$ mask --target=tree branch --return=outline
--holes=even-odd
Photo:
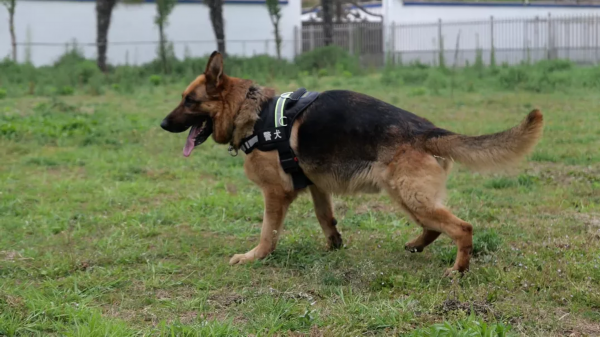
[[[383,19],[383,15],[371,12],[361,5],[359,4],[355,1],[349,1],[347,2],[351,4],[354,6],[365,13],[372,16],[378,17],[382,19]]]

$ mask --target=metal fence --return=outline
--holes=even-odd
[[[548,15],[543,17],[511,19],[496,19],[492,17],[487,20],[467,22],[443,22],[416,24],[393,24],[390,28],[390,52],[391,60],[397,63],[402,62],[407,63],[416,61],[427,64],[435,65],[443,62],[447,65],[463,66],[474,63],[479,55],[485,64],[496,63],[517,64],[523,62],[533,62],[545,59],[569,59],[580,64],[597,64],[600,60],[600,15],[556,17]]]
[[[97,42],[83,42],[74,40],[66,43],[56,42],[17,42],[19,61],[29,61],[38,66],[51,64],[58,60],[66,51],[76,48],[87,58],[93,59],[97,58]],[[140,65],[157,59],[159,42],[155,41],[108,41],[107,55],[109,63],[116,65],[128,64],[133,65]],[[228,54],[239,57],[250,57],[260,55],[277,56],[275,39],[233,40],[225,40]],[[172,46],[173,52],[177,58],[182,59],[189,57],[200,57],[210,55],[217,47],[217,40],[181,40],[167,41]],[[283,58],[292,60],[299,52],[299,47],[296,40],[282,40],[281,45],[281,54]]]
[[[334,23],[333,42],[359,58],[364,66],[383,66],[385,59],[397,64],[416,62],[438,66],[442,61],[448,66],[462,66],[475,63],[478,58],[485,64],[517,64],[523,62],[534,62],[545,59],[569,59],[580,64],[600,64],[600,15],[559,17],[548,16],[513,19],[498,19],[491,17],[487,20],[460,22],[444,22],[395,24],[385,27],[379,22]],[[111,42],[108,49],[109,62],[115,64],[140,64],[155,60],[158,41]],[[291,60],[300,54],[325,45],[322,23],[306,23],[299,29],[295,29],[294,40],[282,40],[281,53],[283,58]],[[65,44],[27,42],[18,44],[18,55],[29,55],[34,64],[42,65],[58,59],[64,52]],[[276,49],[274,40],[226,40],[228,54],[237,56],[276,55]],[[179,58],[208,55],[216,48],[216,40],[172,41],[174,54]],[[96,43],[77,43],[86,57],[95,58]]]
[[[359,57],[364,65],[381,65],[383,61],[384,48],[383,39],[383,25],[379,22],[351,22],[347,23],[335,23],[333,26],[333,44],[342,47],[352,55]],[[322,22],[307,22],[302,25],[300,37],[301,41],[301,51],[304,52],[310,51],[316,48],[325,46],[325,38],[323,26]]]

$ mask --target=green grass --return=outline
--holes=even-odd
[[[186,137],[161,131],[159,122],[177,103],[187,77],[174,84],[155,81],[130,92],[104,85],[99,92],[64,87],[61,96],[10,94],[0,101],[0,335],[132,336],[137,335],[190,336],[306,335],[322,336],[396,335],[429,336],[551,336],[600,334],[600,121],[600,99],[595,89],[548,93],[504,91],[483,87],[474,92],[456,91],[452,98],[436,78],[422,82],[437,89],[388,84],[378,75],[315,78],[304,74],[294,82],[270,80],[282,92],[304,84],[312,90],[343,88],[364,92],[424,116],[444,128],[473,135],[501,130],[517,124],[535,106],[543,111],[546,123],[543,141],[519,170],[499,175],[477,175],[457,166],[449,180],[448,205],[457,215],[475,225],[473,269],[461,279],[443,279],[443,271],[454,262],[455,246],[444,236],[420,254],[407,254],[402,245],[420,232],[383,194],[335,197],[336,214],[346,247],[329,253],[307,195],[303,195],[292,206],[285,223],[285,230],[276,252],[264,261],[236,267],[227,265],[231,255],[245,252],[257,244],[262,216],[262,194],[243,176],[243,156],[230,157],[226,147],[209,141],[186,159],[180,154]]]

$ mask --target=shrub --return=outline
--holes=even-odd
[[[152,75],[149,77],[149,81],[152,85],[157,86],[161,84],[162,82],[162,77],[159,75]]]
[[[74,92],[74,88],[70,86],[66,85],[68,86],[63,86],[59,89],[57,90],[57,94],[62,95],[72,95]]]
[[[514,89],[523,83],[527,81],[528,78],[527,73],[522,66],[516,66],[514,67],[504,68],[499,72],[498,77],[498,81],[502,88],[507,89]]]
[[[430,93],[436,94],[436,95],[440,93],[440,90],[446,88],[447,85],[447,81],[445,76],[439,71],[435,69],[431,69],[427,78],[426,83],[427,88],[432,92]]]
[[[337,72],[342,71],[347,71],[356,74],[360,73],[361,69],[358,59],[352,56],[345,50],[337,46],[328,46],[326,47],[318,48],[300,55],[296,58],[295,62],[299,69],[304,71],[313,72],[323,69],[330,69]]]

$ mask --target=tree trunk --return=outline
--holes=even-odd
[[[169,72],[168,68],[166,50],[166,43],[164,35],[164,24],[161,22],[158,23],[159,33],[159,51],[163,70],[164,74]]]
[[[275,37],[276,49],[277,57],[280,61],[281,59],[281,44],[282,40],[280,36],[279,27],[279,21],[278,19],[275,25]]]
[[[111,18],[112,11],[116,3],[116,0],[97,0],[96,3],[97,25],[97,65],[101,71],[106,72],[107,70],[106,58],[107,48],[107,39]]]
[[[226,54],[225,36],[224,31],[224,23],[223,16],[222,12],[223,0],[206,0],[209,7],[210,18],[217,41],[217,48],[219,52],[225,56]]]
[[[333,0],[321,0],[321,4],[323,13],[323,21],[324,43],[327,46],[333,44],[333,17],[332,12],[333,8],[332,4]]]
[[[341,0],[335,0],[335,13],[336,23],[340,23],[344,20],[342,20],[344,12],[343,5],[343,4]]]
[[[8,11],[9,15],[9,30],[11,39],[12,55],[12,60],[17,63],[17,48],[15,31],[14,26],[14,17],[16,4],[16,0],[7,0],[9,1],[5,1],[5,5]]]

